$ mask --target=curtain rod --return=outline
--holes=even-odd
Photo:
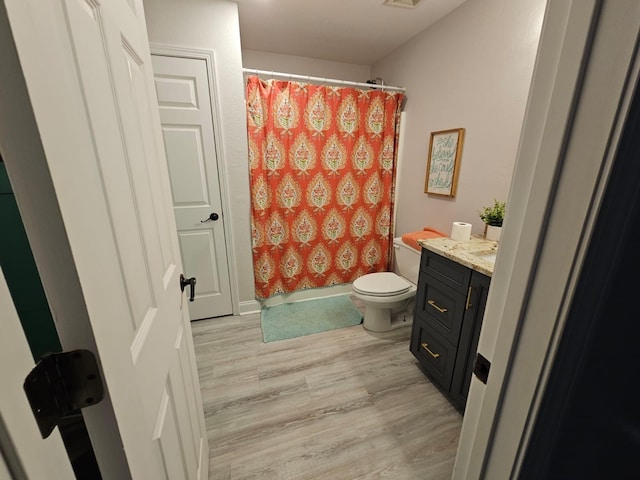
[[[373,84],[333,79],[285,73],[269,71],[255,69],[243,68],[243,72],[258,75],[268,75],[274,77],[278,77],[291,79],[304,80],[325,83],[331,83],[335,84],[370,88],[378,88],[393,91],[405,92],[405,88],[401,87]]]

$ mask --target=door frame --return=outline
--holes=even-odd
[[[639,71],[638,40],[640,5],[634,0],[579,0],[568,2],[549,0],[547,8],[509,201],[509,208],[490,292],[478,350],[493,363],[486,387],[473,377],[453,475],[453,479],[517,478],[546,385],[594,227]]]
[[[228,179],[226,170],[224,150],[221,133],[221,116],[218,103],[217,78],[216,70],[215,53],[211,50],[182,47],[158,43],[149,43],[151,55],[161,55],[191,59],[204,60],[206,65],[208,80],[208,84],[213,126],[214,146],[223,214],[221,219],[223,224],[229,276],[232,309],[233,315],[240,315],[239,299],[239,288],[237,280],[237,271],[236,258],[229,215],[224,214],[230,211],[230,203]]]
[[[59,430],[55,428],[47,438],[43,438],[37,424],[36,419],[28,402],[23,387],[25,376],[31,372],[35,365],[11,295],[8,288],[2,267],[0,267],[0,316],[2,323],[2,334],[0,338],[0,366],[3,392],[0,396],[0,480],[20,479],[24,478],[35,479],[48,478],[52,476],[61,480],[70,480],[76,477]]]

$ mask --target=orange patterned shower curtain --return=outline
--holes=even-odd
[[[256,297],[262,299],[299,290],[350,283],[363,274],[388,270],[392,245],[391,225],[400,110],[403,94],[341,87],[320,86],[288,81],[262,80],[252,75],[247,81],[247,117],[252,205],[251,225]]]

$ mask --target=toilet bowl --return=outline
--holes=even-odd
[[[354,281],[352,285],[353,295],[364,303],[365,309],[363,324],[365,329],[375,332],[383,332],[412,323],[420,260],[420,252],[407,245],[399,237],[394,239],[394,272],[382,272],[366,274]]]

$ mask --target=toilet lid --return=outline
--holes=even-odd
[[[353,289],[364,294],[378,296],[388,296],[401,294],[408,291],[412,285],[409,281],[392,272],[381,272],[377,273],[367,274],[357,279],[353,282]]]

